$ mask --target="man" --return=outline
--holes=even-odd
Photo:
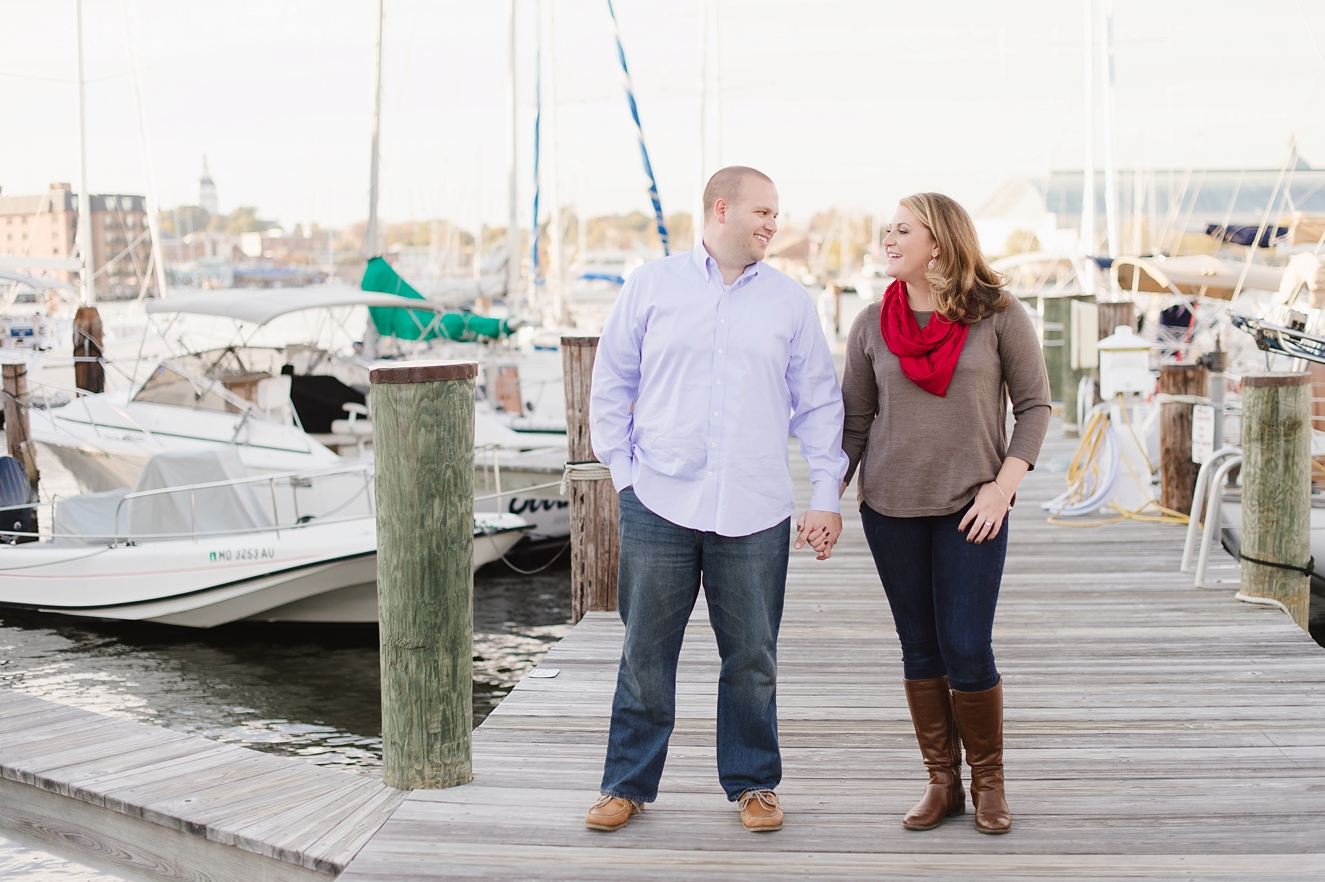
[[[799,283],[761,261],[777,229],[778,193],[770,178],[749,167],[727,167],[716,173],[705,187],[703,240],[693,251],[643,265],[628,278],[602,332],[594,370],[590,414],[594,453],[610,469],[620,502],[618,602],[625,633],[600,798],[585,818],[589,829],[615,831],[656,795],[675,718],[675,675],[683,634],[702,582],[722,661],[718,692],[717,757],[720,782],[730,801],[739,801],[744,826],[755,833],[780,829],[784,815],[774,792],[782,777],[776,718],[776,642],[783,606],[794,498],[788,466],[788,434],[798,435],[814,486],[811,509],[799,518],[796,549],[808,542],[826,560],[842,529],[838,493],[848,462],[841,448],[843,407],[835,369],[811,298]]]

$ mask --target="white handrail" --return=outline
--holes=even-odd
[[[1180,571],[1184,573],[1190,572],[1192,554],[1195,548],[1197,532],[1211,473],[1223,459],[1229,456],[1241,456],[1241,449],[1227,445],[1212,453],[1201,466],[1198,472],[1185,540],[1184,549]]]
[[[1218,580],[1211,582],[1205,581],[1205,574],[1213,542],[1213,536],[1219,530],[1222,517],[1222,493],[1220,489],[1229,471],[1242,464],[1244,458],[1240,455],[1228,457],[1213,474],[1211,481],[1213,490],[1209,494],[1200,552],[1198,557],[1194,584],[1196,588],[1212,588],[1238,584],[1241,580],[1231,581]]]

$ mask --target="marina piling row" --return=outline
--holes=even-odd
[[[383,780],[387,785],[405,790],[452,787],[472,780],[473,492],[475,379],[478,365],[473,362],[407,362],[371,369],[378,551],[378,597],[382,708]]]
[[[571,524],[572,622],[579,622],[588,611],[610,611],[617,609],[617,574],[619,554],[618,519],[618,502],[613,483],[603,470],[596,479],[569,481]],[[561,337],[566,405],[568,462],[572,464],[588,464],[597,462],[592,449],[589,419],[592,373],[599,337]]]
[[[1174,511],[1188,512],[1191,508],[1199,467],[1192,459],[1192,435],[1193,405],[1199,400],[1204,401],[1208,390],[1208,371],[1204,366],[1193,364],[1169,364],[1160,366],[1159,390],[1160,396],[1168,396],[1168,400],[1162,400],[1160,416],[1161,480],[1161,501],[1163,506]]]
[[[1310,377],[1308,373],[1251,373],[1242,378],[1243,424],[1241,594],[1249,598],[1267,599],[1281,603],[1304,630],[1308,627],[1311,507],[1310,416]]]

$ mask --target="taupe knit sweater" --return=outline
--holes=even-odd
[[[897,357],[886,346],[880,330],[880,303],[873,304],[858,314],[850,329],[843,386],[845,413],[843,447],[851,462],[845,479],[849,482],[859,466],[858,498],[878,513],[897,517],[937,516],[957,512],[975,497],[981,485],[995,479],[1006,456],[1019,457],[1034,466],[1050,420],[1050,393],[1046,367],[1031,319],[1016,301],[1009,307],[971,326],[945,398],[924,391],[903,374]],[[1016,424],[1009,441],[1006,432],[1007,402],[1010,396]],[[916,313],[923,327],[932,314]]]

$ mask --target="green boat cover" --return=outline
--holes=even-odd
[[[459,341],[470,341],[483,337],[497,339],[510,334],[510,320],[487,317],[468,312],[435,313],[428,311],[387,307],[369,307],[370,315],[379,335],[405,340],[449,339]],[[408,298],[421,300],[426,299],[411,286],[380,256],[369,260],[361,284],[361,290],[393,294]]]

